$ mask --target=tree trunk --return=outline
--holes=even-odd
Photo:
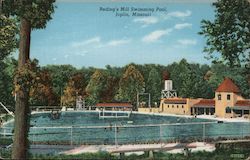
[[[2,14],[3,2],[3,0],[0,0],[0,16]]]
[[[17,92],[17,96],[15,108],[15,112],[14,133],[14,140],[12,152],[12,159],[27,159],[28,143],[29,118],[28,118],[30,113],[28,101],[29,99],[29,93],[21,87],[19,91]],[[31,25],[29,21],[23,18],[21,20],[20,33],[19,54],[18,65],[18,69],[22,69],[29,59],[30,51],[30,41],[31,29]]]

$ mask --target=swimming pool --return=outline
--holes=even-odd
[[[242,123],[244,122],[236,123],[218,123],[215,121],[202,119],[167,116],[163,116],[142,114],[132,113],[129,118],[117,118],[99,119],[99,115],[98,112],[61,112],[59,119],[53,119],[50,113],[40,113],[32,114],[31,119],[31,126],[29,134],[29,140],[36,143],[53,143],[67,144],[71,143],[76,144],[117,144],[140,143],[152,143],[170,140],[201,139],[207,138],[230,137],[239,137],[250,136],[250,123]],[[0,133],[11,133],[13,129],[13,122],[11,123],[7,123],[0,131]]]

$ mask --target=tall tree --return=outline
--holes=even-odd
[[[17,48],[17,41],[16,37],[18,29],[17,28],[16,20],[14,18],[5,16],[4,14],[0,12],[0,61],[1,63],[3,59]]]
[[[205,77],[207,70],[202,70],[199,64],[189,64],[188,70],[184,77],[182,85],[180,91],[182,97],[201,98],[212,98],[214,97],[214,93],[208,83],[205,79]]]
[[[178,63],[175,62],[167,67],[170,72],[170,77],[173,81],[174,90],[175,89],[176,89],[179,96],[182,97],[188,97],[199,98],[197,97],[209,98],[213,97],[213,93],[212,90],[207,81],[205,81],[205,76],[209,69],[209,67],[207,66],[201,66],[198,64],[192,64],[188,63],[185,59],[183,59]]]
[[[14,106],[14,97],[12,93],[13,89],[13,80],[14,70],[16,66],[15,62],[17,62],[14,59],[6,58],[4,62],[0,62],[0,94],[0,101],[8,106],[10,105],[11,107],[11,110],[14,111],[14,107],[13,109],[12,106]]]
[[[122,68],[116,67],[112,67],[109,65],[107,65],[106,68],[107,73],[107,77],[104,91],[101,93],[100,97],[101,97],[100,101],[103,102],[111,102],[115,101],[115,95],[117,94],[119,87],[119,82],[120,78],[122,75]]]
[[[73,75],[70,79],[66,86],[65,91],[64,89],[64,94],[62,98],[63,104],[67,106],[75,106],[76,104],[76,100],[78,95],[79,96],[85,97],[86,95],[85,89],[86,87],[86,82],[82,73],[78,73],[74,75]]]
[[[220,61],[228,64],[231,66],[239,66],[242,64],[249,64],[250,62],[250,3],[248,0],[217,0],[219,1],[212,3],[215,8],[215,17],[214,21],[206,20],[202,20],[201,25],[201,30],[200,34],[205,36],[207,42],[204,50],[208,54],[208,58],[212,58],[216,62]],[[217,53],[221,53],[219,57]]]
[[[87,98],[87,104],[89,105],[93,105],[101,100],[101,96],[105,89],[106,89],[107,79],[107,74],[102,70],[97,69],[91,77],[91,78],[86,88]]]
[[[55,104],[59,105],[60,103],[60,99],[67,84],[70,78],[71,77],[75,74],[76,74],[77,69],[75,68],[71,65],[48,65],[43,68],[46,69],[48,71],[52,78],[52,81],[53,89],[56,95],[56,97],[58,97],[56,101],[57,103]]]
[[[149,73],[149,76],[147,80],[146,87],[146,91],[150,93],[151,95],[152,102],[151,100],[152,104],[153,103],[157,102],[156,103],[160,102],[161,94],[161,76],[158,71],[154,68],[152,68]]]
[[[142,92],[145,85],[144,80],[144,78],[141,73],[137,70],[133,64],[131,64],[127,66],[125,71],[119,83],[120,87],[119,88],[119,94],[117,95],[117,99],[121,101],[128,101],[133,103],[134,105],[136,101],[136,94]]]
[[[168,70],[170,73],[170,79],[173,80],[173,87],[176,91],[177,90],[178,95],[182,96],[186,96],[182,93],[181,89],[182,90],[183,83],[186,79],[189,73],[189,63],[185,60],[187,59],[183,59],[178,63],[174,62],[173,64],[169,65]]]
[[[14,135],[14,140],[12,152],[12,159],[26,159],[27,155],[28,143],[28,134],[29,112],[30,114],[28,102],[29,98],[29,89],[30,85],[27,80],[30,80],[31,76],[29,73],[30,65],[29,66],[30,50],[30,44],[31,30],[36,29],[45,28],[47,21],[51,19],[51,15],[54,10],[54,5],[55,0],[7,0],[9,1],[4,1],[3,10],[7,15],[11,15],[16,16],[20,19],[20,37],[19,48],[18,69],[18,73],[16,79],[17,79],[16,84],[17,82],[18,89],[16,89],[17,96],[15,110]]]
[[[37,75],[37,77],[34,85],[31,86],[30,93],[30,104],[35,105],[55,105],[56,100],[56,96],[53,90],[52,83],[52,79],[49,72],[46,70],[42,70],[39,68]]]
[[[18,33],[17,22],[15,18],[8,15],[4,14],[3,9],[3,0],[0,0],[0,76],[0,90],[1,94],[0,97],[0,101],[4,103],[9,105],[13,105],[13,97],[11,93],[13,89],[12,84],[13,86],[12,75],[14,73],[8,73],[8,69],[13,63],[6,59],[9,54],[14,51],[17,47],[17,38],[16,38]]]

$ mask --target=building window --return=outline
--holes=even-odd
[[[226,107],[226,113],[231,113],[231,108],[230,107]]]
[[[183,108],[184,108],[183,104],[182,107]]]
[[[230,100],[231,96],[230,98],[230,94],[227,95],[227,100]]]
[[[169,109],[169,104],[168,107]]]
[[[172,105],[172,108],[174,108],[174,105]]]
[[[177,107],[178,108],[179,108],[178,104]]]
[[[221,100],[221,94],[218,94],[218,100]]]

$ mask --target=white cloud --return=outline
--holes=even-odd
[[[89,51],[83,51],[75,53],[75,55],[81,56],[85,56],[88,52]]]
[[[107,45],[112,46],[116,46],[130,43],[131,40],[129,39],[121,39],[119,40],[113,40],[108,42]]]
[[[197,41],[193,39],[181,39],[177,41],[179,44],[184,45],[196,45],[197,43]]]
[[[56,61],[58,59],[56,58],[52,58],[53,61]]]
[[[192,26],[192,24],[188,23],[182,23],[180,24],[176,24],[174,27],[174,28],[179,30],[182,29],[187,28],[191,28]]]
[[[144,17],[140,18],[135,18],[133,21],[133,22],[138,23],[144,24],[141,26],[144,27],[145,27],[149,25],[154,24],[159,22],[159,19],[156,17]]]
[[[111,40],[106,43],[103,42],[100,37],[94,37],[90,39],[89,39],[79,42],[75,42],[71,43],[71,48],[77,51],[76,55],[80,55],[80,53],[84,53],[85,54],[82,50],[87,48],[92,49],[96,49],[105,47],[110,46],[116,46],[126,44],[130,42],[132,40],[128,39],[123,39]]]
[[[192,12],[190,10],[186,10],[185,12],[180,11],[176,11],[168,13],[166,18],[167,18],[171,17],[184,19],[185,18],[191,16]]]
[[[101,38],[99,37],[95,37],[88,39],[81,42],[73,42],[72,45],[74,47],[79,47],[91,44],[100,43],[101,42]]]
[[[154,31],[147,35],[142,38],[142,41],[145,42],[154,42],[158,40],[162,37],[169,34],[173,31],[176,30],[180,30],[186,28],[191,28],[192,26],[192,24],[190,23],[179,23],[181,24],[177,24],[174,26],[165,30],[158,30]],[[196,44],[196,41],[194,40],[191,41],[186,39],[181,39],[183,40],[179,40],[178,43],[185,45],[189,45],[194,44],[192,45]]]
[[[170,28],[169,29],[163,30],[158,30],[154,31],[147,35],[142,38],[142,41],[145,42],[154,42],[160,39],[161,37],[170,33],[174,30]]]
[[[66,59],[70,56],[67,54],[63,56],[65,57],[64,58]]]

